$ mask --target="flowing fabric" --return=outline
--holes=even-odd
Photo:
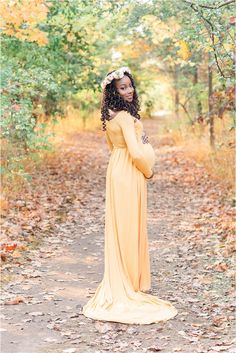
[[[172,318],[179,312],[169,301],[163,300],[153,295],[142,292],[149,290],[151,286],[150,263],[148,246],[147,223],[147,178],[152,175],[152,169],[155,162],[155,153],[150,143],[142,143],[143,125],[140,120],[136,119],[127,112],[121,111],[111,120],[106,122],[106,137],[111,153],[106,176],[105,226],[104,253],[105,258],[104,275],[94,294],[83,307],[82,313],[87,317],[97,320],[111,321],[132,324],[148,324],[167,320]]]

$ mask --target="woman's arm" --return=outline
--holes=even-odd
[[[123,111],[119,113],[119,117],[116,117],[119,119],[119,123],[122,129],[123,134],[128,150],[137,169],[139,169],[144,175],[147,178],[151,177],[153,173],[152,169],[151,169],[146,161],[144,156],[142,152],[139,147],[136,136],[134,124],[135,124],[134,119],[128,112]]]
[[[106,132],[106,139],[109,150],[112,151],[113,149],[113,145],[107,131]]]

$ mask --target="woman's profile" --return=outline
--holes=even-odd
[[[147,228],[147,180],[153,177],[154,173],[153,169],[155,162],[155,153],[144,131],[139,113],[140,107],[134,80],[128,67],[123,67],[117,70],[109,72],[102,83],[103,93],[101,111],[101,120],[110,152],[110,157],[107,169],[106,178],[105,223],[104,254],[104,276],[94,294],[83,307],[82,313],[87,317],[97,320],[111,321],[132,324],[148,324],[171,319],[178,313],[177,309],[169,302],[148,293],[151,287],[150,263],[149,256]]]

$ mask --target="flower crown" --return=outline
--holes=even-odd
[[[124,73],[127,72],[130,74],[132,73],[128,67],[121,67],[120,69],[116,70],[105,77],[101,84],[102,89],[104,90],[106,86],[107,85],[111,83],[113,79],[120,79],[124,77]]]

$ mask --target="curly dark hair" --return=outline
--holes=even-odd
[[[115,83],[115,79],[113,79],[111,83],[107,84],[104,90],[102,99],[101,108],[101,112],[102,130],[106,132],[106,120],[110,120],[109,109],[110,109],[116,112],[123,110],[128,112],[137,119],[141,118],[138,112],[140,109],[140,105],[135,85],[134,80],[131,74],[127,72],[124,73],[130,78],[132,85],[134,89],[133,101],[129,102],[125,101],[119,94],[116,88]],[[113,70],[106,75],[108,75],[116,70]]]

